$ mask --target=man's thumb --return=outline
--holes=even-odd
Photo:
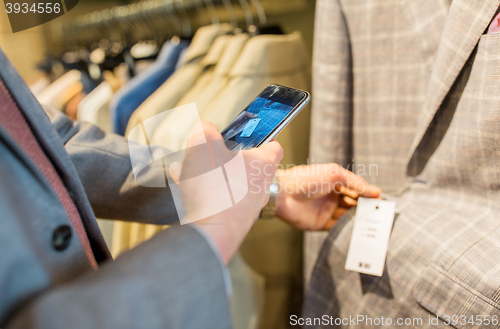
[[[270,142],[258,148],[262,151],[267,155],[267,157],[271,163],[275,164],[279,164],[283,157],[283,149],[279,142],[278,142],[274,140]]]

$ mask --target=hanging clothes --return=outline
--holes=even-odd
[[[218,64],[223,58],[227,48],[234,36],[230,35],[224,35],[217,37],[207,54],[203,59],[201,63],[203,65],[203,69],[201,73],[194,84],[185,94],[175,106],[179,106],[187,104],[193,102],[197,97],[206,87],[213,79],[215,73],[215,69]]]
[[[213,45],[206,47],[205,54],[194,60],[192,50],[187,52],[187,63],[168,80],[134,112],[127,127],[128,139],[145,142],[144,136],[134,135],[131,130],[146,120],[149,139],[152,143],[164,146],[173,150],[186,146],[193,126],[192,122],[179,112],[164,116],[163,120],[147,120],[169,109],[195,102],[201,117],[215,122],[221,130],[266,87],[270,84],[276,83],[301,89],[309,89],[310,81],[310,63],[304,42],[299,32],[288,35],[260,35],[250,39],[246,34],[227,36],[221,33],[213,37]],[[255,272],[237,256],[229,266],[233,283],[233,296],[230,301],[236,328],[256,328],[260,320],[262,310],[265,281],[263,276]],[[123,223],[115,223],[112,251],[115,255],[148,239],[166,227],[161,226]],[[295,132],[304,132],[300,134],[293,134],[288,130],[283,131],[278,138],[289,151],[283,163],[299,164],[305,162],[308,148],[307,136],[309,121],[304,119],[292,123]],[[190,48],[197,42],[196,35]]]
[[[216,38],[205,57],[201,60],[200,65],[203,66],[203,70],[192,87],[184,96],[175,107],[179,106],[181,104],[189,103],[193,99],[213,80],[214,76],[215,68],[220,60],[224,57],[225,50],[233,37],[228,35],[221,35]],[[136,245],[150,238],[165,228],[161,226],[134,223],[122,225],[130,225],[131,228],[129,232],[130,240],[130,245]],[[169,136],[171,142],[179,141],[183,136],[184,131],[181,129],[181,135],[175,135],[175,133]],[[177,114],[183,112],[178,112],[167,115],[166,119],[173,117]],[[135,137],[133,133],[129,133],[129,139],[133,141]],[[151,126],[148,121],[148,130],[150,130]],[[145,140],[141,138],[140,140],[134,140],[139,142]],[[182,126],[184,122],[177,122]]]
[[[109,132],[112,130],[111,123],[109,116],[108,107],[110,101],[113,95],[113,90],[110,84],[106,81],[104,81],[89,94],[82,101],[78,107],[77,114],[77,120],[84,121],[94,124],[104,131]]]
[[[104,74],[103,72],[103,77],[107,82],[111,84],[112,87],[115,91],[119,89],[125,85],[131,80],[130,69],[129,65],[127,63],[123,62],[113,69],[112,75],[107,75],[105,70]]]
[[[132,129],[146,120],[160,113],[173,108],[187,91],[192,87],[205,67],[205,63],[201,62],[218,36],[229,33],[232,27],[228,24],[221,24],[219,25],[213,25],[202,27],[197,31],[186,54],[186,63],[178,70],[161,86],[149,97],[140,106],[132,115],[127,126],[126,134],[131,140],[139,141],[143,138],[139,136],[128,136]],[[150,121],[151,125],[151,129],[155,129],[158,124]]]
[[[132,115],[127,126],[126,133],[127,139],[139,142],[145,141],[143,136],[135,136],[130,130],[149,118],[166,110],[173,108],[180,99],[196,82],[203,70],[208,65],[214,65],[217,61],[224,48],[225,43],[219,42],[217,46],[215,41],[219,36],[223,36],[231,31],[231,26],[227,24],[204,26],[197,31],[190,45],[184,54],[179,55],[184,57],[184,64],[137,109]],[[112,254],[116,256],[121,252],[127,250],[151,237],[166,227],[161,226],[134,223],[116,222],[114,226],[112,249]],[[155,128],[155,121],[150,123]],[[202,60],[206,57],[209,57],[204,61]]]
[[[197,83],[179,102],[176,107],[194,102],[199,113],[202,113],[209,103],[223,88],[227,84],[229,71],[238,58],[245,44],[249,38],[248,34],[240,34],[235,36],[231,36],[224,51],[215,67],[206,73],[207,81],[200,79]],[[195,119],[181,111],[178,111],[168,116],[161,122],[153,136],[152,144],[161,145],[172,151],[179,151],[182,147],[182,142],[185,138],[188,132],[190,132],[197,123]]]
[[[164,44],[155,62],[142,72],[127,83],[125,87],[120,90],[111,101],[109,109],[114,132],[121,135],[125,134],[126,127],[132,113],[152,94],[172,75],[175,70],[180,55],[188,46],[190,42],[176,38],[169,41]]]
[[[212,80],[210,82],[201,92],[197,94],[193,100],[187,99],[183,100],[185,103],[180,102],[180,105],[190,102],[195,102],[200,113],[203,112],[210,102],[224,87],[227,84],[230,70],[235,63],[243,49],[245,44],[249,38],[249,34],[240,34],[233,37],[228,44],[224,53],[221,57],[215,68]]]
[[[287,35],[262,35],[256,36],[247,41],[241,54],[229,73],[228,81],[224,88],[199,115],[201,120],[213,122],[219,130],[223,130],[239,113],[249,105],[262,90],[271,84],[278,84],[304,90],[310,87],[310,75],[309,58],[303,38],[299,32]],[[289,164],[299,164],[307,158],[308,145],[303,140],[303,136],[291,134],[291,129],[284,129],[277,139],[288,149],[282,162]],[[307,125],[295,120],[290,124],[299,130],[307,129]],[[187,131],[181,144],[182,148],[187,147],[191,131]],[[159,141],[160,137],[153,136],[153,141]]]
[[[128,81],[129,76],[124,74],[124,70],[129,67],[125,64],[118,66],[112,72],[107,70],[102,73],[104,81],[84,98],[79,105],[77,111],[77,120],[82,121],[86,121],[95,125],[106,132],[112,132],[112,126],[109,113],[109,109],[110,103],[113,97]]]
[[[60,111],[62,111],[65,105],[76,95],[83,90],[83,86],[81,81],[82,75],[81,71],[75,70],[71,70],[62,76],[52,83],[41,92],[38,94],[37,98],[40,103],[44,105],[50,106]]]
[[[220,130],[224,129],[264,88],[271,84],[278,84],[300,89],[306,89],[309,80],[308,71],[307,50],[301,35],[299,32],[288,35],[262,35],[251,38],[247,43],[240,57],[230,72],[230,81],[222,92],[214,99],[203,113],[201,119],[213,122]]]
[[[294,33],[289,35],[263,35],[254,37],[249,40],[248,35],[244,34],[230,37],[226,47],[212,73],[206,75],[211,76],[208,83],[202,79],[198,80],[193,88],[185,94],[175,107],[195,101],[202,120],[215,122],[220,131],[265,88],[270,84],[277,83],[301,89],[308,89],[310,71],[306,47],[300,33]],[[196,123],[196,118],[190,118],[179,111],[165,117],[160,123],[156,123],[156,129],[150,131],[150,122],[148,122],[148,132],[153,132],[153,137],[149,136],[150,143],[162,146],[174,151],[186,148],[193,128]],[[307,153],[307,144],[297,140],[303,137],[286,133],[278,138],[284,144],[295,150],[286,158],[284,163],[302,163]],[[131,230],[123,229],[130,236],[134,245],[162,230],[162,228],[157,226],[137,224],[130,224]],[[308,129],[301,126],[300,130]],[[303,124],[308,126],[308,121]]]

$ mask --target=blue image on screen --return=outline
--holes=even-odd
[[[224,140],[231,141],[231,149],[235,149],[237,146],[241,149],[249,149],[257,146],[269,136],[279,124],[283,122],[290,113],[293,107],[282,103],[259,97],[255,101],[250,104],[247,109],[240,114],[222,133]]]

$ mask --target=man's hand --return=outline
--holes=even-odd
[[[276,173],[278,165],[283,156],[283,151],[279,143],[274,141],[258,148],[245,151],[241,151],[242,157],[237,158],[236,153],[229,150],[226,146],[221,135],[213,123],[205,122],[191,136],[189,147],[182,164],[174,162],[169,168],[169,173],[180,189],[187,222],[193,222],[205,231],[216,245],[223,260],[227,264],[235,254],[269,198],[269,188]],[[227,195],[229,190],[235,204],[227,209],[219,211],[221,203],[215,201],[218,195]],[[221,168],[225,169],[226,184],[221,183],[221,176],[211,175],[200,176],[204,173],[215,173],[214,169]],[[206,214],[214,214],[207,217]]]
[[[276,214],[295,228],[303,230],[329,230],[335,223],[349,208],[356,206],[358,197],[378,198],[381,192],[379,188],[369,184],[362,178],[336,164],[317,164],[319,165],[299,166],[286,170],[277,171],[279,190],[276,202]]]

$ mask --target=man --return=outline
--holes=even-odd
[[[113,134],[106,134],[91,125],[73,121],[59,112],[47,110],[50,120],[4,54],[0,51],[0,289],[0,327],[9,328],[231,328],[224,269],[269,197],[268,189],[282,155],[281,146],[275,141],[257,149],[243,152],[245,166],[249,172],[247,177],[238,177],[240,183],[249,184],[250,175],[254,178],[249,193],[234,207],[205,219],[195,225],[176,226],[159,234],[152,239],[112,261],[96,223],[95,216],[159,224],[180,223],[168,188],[149,188],[139,186],[135,181],[126,140]],[[288,187],[278,194],[277,213],[296,227],[318,229],[330,226],[338,215],[354,204],[358,195],[377,198],[380,191],[352,173],[339,171],[337,165],[321,165],[315,176],[305,177],[294,171],[280,172],[280,183]],[[220,134],[212,124],[207,123],[191,139],[194,146],[199,139],[221,140]],[[196,188],[188,199],[183,199],[187,217],[196,216],[203,202],[196,194]],[[170,170],[176,181],[189,168],[184,161],[182,168],[173,166]],[[145,168],[141,173],[143,179],[155,179],[156,171]],[[327,183],[323,189],[308,190],[310,183]],[[188,152],[185,160],[195,162],[197,154]],[[360,183],[364,187],[355,192]]]

